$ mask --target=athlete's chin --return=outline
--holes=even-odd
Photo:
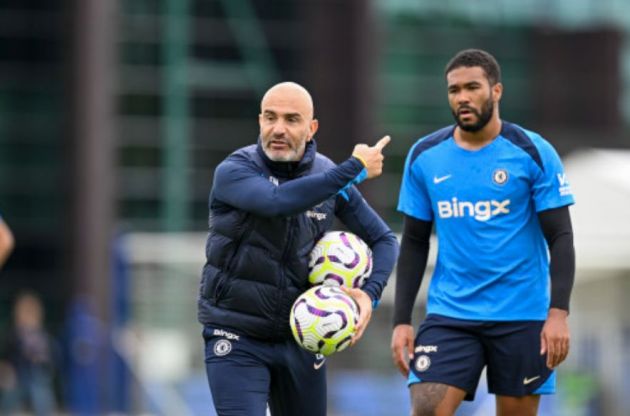
[[[458,120],[458,126],[463,130],[467,132],[473,133],[478,132],[484,126],[480,126],[479,123],[465,123],[460,120]]]
[[[479,128],[475,126],[472,126],[468,128],[462,128],[462,130],[468,133],[477,133],[482,130]]]
[[[294,151],[280,150],[273,150],[269,148],[265,150],[265,153],[270,160],[276,162],[294,162],[298,160],[296,155]]]
[[[466,114],[461,114],[457,116],[457,120],[460,125],[467,125],[472,126],[478,123],[479,121],[478,117],[472,114],[468,113]]]

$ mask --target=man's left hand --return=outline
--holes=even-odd
[[[360,289],[356,288],[350,288],[342,287],[342,290],[353,298],[357,303],[360,312],[358,322],[355,333],[352,339],[351,345],[356,344],[363,334],[371,318],[372,312],[372,300],[367,293]]]
[[[570,335],[567,319],[568,315],[567,311],[555,308],[550,308],[549,312],[541,333],[541,355],[547,353],[547,367],[552,369],[559,365],[567,356],[569,351]]]

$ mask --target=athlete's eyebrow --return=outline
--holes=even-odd
[[[477,87],[482,85],[481,82],[474,80],[476,81],[472,81],[461,84],[456,84],[458,83],[451,84],[447,86],[448,91],[453,91],[458,89],[463,88]]]

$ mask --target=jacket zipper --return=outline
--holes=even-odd
[[[288,231],[286,239],[286,243],[284,249],[281,259],[280,269],[281,271],[281,277],[279,287],[279,292],[278,296],[279,298],[277,303],[276,316],[278,319],[274,320],[276,323],[274,330],[274,333],[282,333],[282,331],[278,331],[278,324],[280,316],[281,309],[283,305],[282,300],[286,291],[287,284],[286,267],[286,262],[288,259],[289,254],[292,243],[296,220],[297,220],[295,216],[291,216],[288,221]]]

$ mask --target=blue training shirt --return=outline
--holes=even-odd
[[[537,218],[537,212],[573,204],[574,200],[558,154],[550,144],[539,135],[514,124],[503,121],[499,136],[483,148],[473,151],[463,149],[455,143],[453,136],[455,126],[449,126],[419,140],[412,147],[407,158],[401,187],[398,210],[407,215],[421,220],[434,222],[438,238],[438,256],[428,295],[427,312],[460,319],[502,321],[546,319],[550,300],[548,252],[546,242]]]

